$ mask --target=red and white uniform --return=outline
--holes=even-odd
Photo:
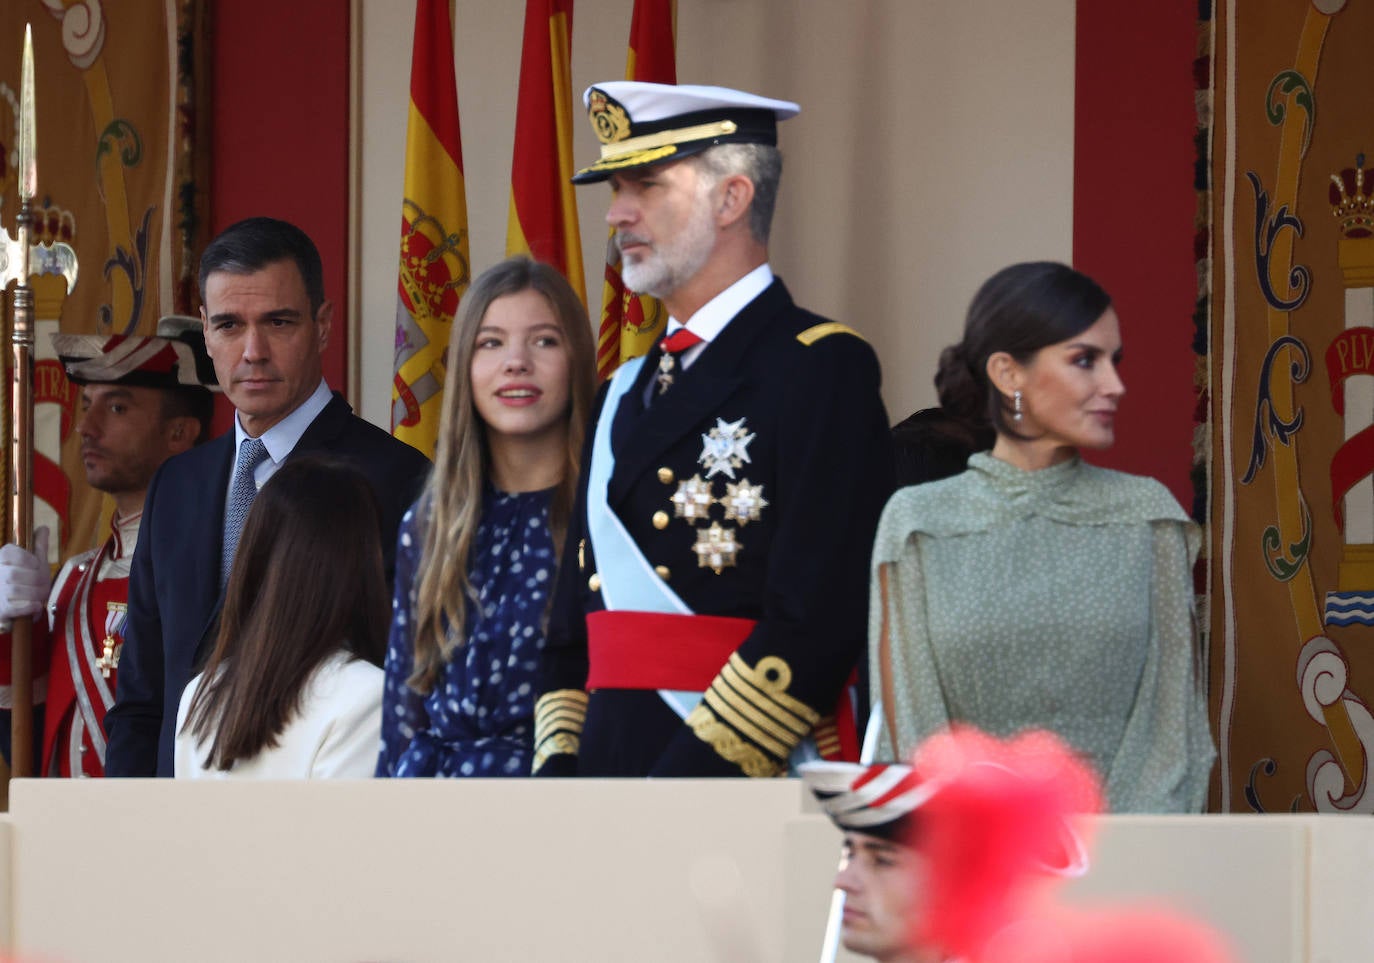
[[[100,665],[110,640],[110,650],[116,657],[122,642],[130,569],[142,513],[112,519],[112,534],[100,548],[68,558],[53,584],[48,603],[49,621],[34,621],[34,702],[46,702],[40,773],[49,776],[103,776],[105,755],[104,717],[115,698],[116,670],[109,668],[107,677]],[[9,643],[6,635],[0,657],[0,708],[9,708]]]

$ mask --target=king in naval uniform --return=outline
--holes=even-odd
[[[588,89],[583,97],[601,145],[601,159],[572,178],[579,183],[609,181],[613,197],[606,220],[615,228],[626,286],[662,299],[670,316],[666,338],[650,355],[627,363],[602,387],[555,594],[536,705],[536,775],[773,776],[805,758],[853,756],[856,746],[853,712],[846,693],[865,642],[869,554],[880,511],[892,485],[892,457],[876,356],[857,331],[800,309],[769,267],[767,242],[781,171],[776,122],[799,113],[798,105],[722,88],[609,81]]]
[[[70,381],[80,387],[80,412],[76,426],[88,483],[114,498],[110,535],[100,547],[68,558],[50,587],[45,544],[36,555],[10,543],[0,548],[0,616],[42,615],[46,600],[47,618],[36,618],[33,631],[35,684],[35,737],[42,737],[34,753],[42,776],[103,776],[105,752],[104,717],[114,697],[127,603],[130,567],[138,535],[146,487],[162,462],[208,436],[214,401],[208,386],[217,384],[197,318],[166,317],[159,322],[157,337],[53,334],[54,347]],[[7,635],[0,644],[0,707],[5,749],[9,748],[10,643]]]

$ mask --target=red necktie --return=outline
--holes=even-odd
[[[704,340],[685,327],[679,329],[670,336],[663,339],[660,346],[664,352],[676,355],[698,344]]]

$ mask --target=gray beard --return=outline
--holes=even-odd
[[[678,235],[653,247],[650,254],[643,256],[636,262],[622,261],[621,274],[624,283],[634,292],[661,298],[667,297],[695,277],[707,263],[715,247],[716,231],[704,194],[700,199],[694,217]]]
[[[644,258],[633,264],[626,262],[622,263],[622,278],[626,286],[634,292],[660,298],[675,289],[679,282],[674,273],[656,252],[651,256]]]

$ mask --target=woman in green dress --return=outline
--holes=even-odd
[[[973,455],[960,476],[898,490],[885,509],[875,544],[870,612],[870,657],[879,755],[903,759],[929,733],[963,721],[1003,736],[1033,727],[1054,730],[1092,762],[1104,778],[1110,809],[1119,812],[1188,812],[1202,810],[1214,754],[1202,686],[1191,571],[1199,546],[1199,531],[1160,482],[1084,464],[1079,449],[1105,449],[1113,443],[1115,414],[1125,390],[1117,370],[1122,348],[1118,319],[1107,294],[1090,278],[1059,263],[1013,264],[986,281],[970,305],[963,340],[943,352],[936,380],[942,409],[971,423],[991,424],[996,436],[991,451]]]

